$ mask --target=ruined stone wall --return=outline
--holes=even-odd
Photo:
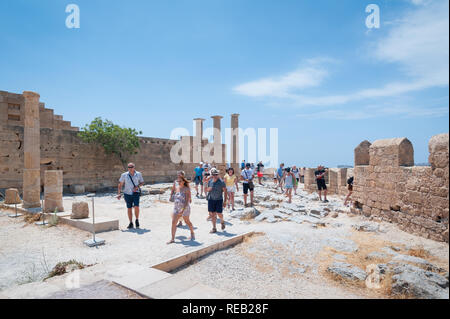
[[[44,182],[44,170],[62,170],[64,188],[66,192],[71,185],[78,184],[85,185],[86,191],[90,191],[117,186],[117,182],[120,176],[125,170],[120,161],[113,155],[106,155],[102,147],[82,142],[77,136],[77,132],[65,130],[55,130],[41,127],[41,181]],[[196,164],[173,164],[170,158],[170,148],[179,141],[174,140],[140,137],[141,147],[137,155],[133,156],[130,160],[136,164],[136,169],[142,173],[145,181],[149,183],[174,181],[177,170],[184,170],[189,179]],[[0,189],[12,187],[22,189],[22,177],[24,164],[23,157],[23,127],[15,126],[0,132]]]
[[[373,143],[369,148],[369,165],[355,165],[354,172],[354,188],[353,199],[355,203],[354,212],[363,214],[368,217],[373,216],[386,221],[397,223],[402,230],[436,240],[448,242],[449,184],[449,170],[448,166],[449,150],[448,134],[440,134],[432,138],[429,143],[430,161],[431,167],[419,167],[413,166],[413,146],[406,138],[380,140]]]
[[[70,122],[63,120],[62,116],[53,114],[53,110],[45,107],[44,103],[39,103],[40,135],[40,154],[41,186],[44,183],[44,170],[62,170],[64,190],[68,191],[70,185],[80,184],[85,186],[86,191],[93,191],[117,186],[120,175],[125,169],[115,155],[106,155],[103,148],[99,146],[82,142],[78,137],[78,128],[71,126]],[[24,129],[25,119],[24,106],[25,100],[23,95],[0,91],[0,189],[11,188],[23,189],[24,157]],[[167,139],[140,137],[140,147],[138,154],[129,159],[136,164],[136,169],[143,174],[144,179],[147,183],[170,182],[174,180],[178,170],[184,170],[188,179],[192,177],[194,167],[199,163],[184,163],[174,164],[171,159],[170,152],[173,146],[180,141]],[[191,162],[193,158],[193,137],[186,137],[191,143],[189,149]],[[205,138],[202,142],[203,147],[212,145]],[[226,146],[222,144],[222,158],[224,162]],[[224,164],[217,163],[218,168],[224,173]]]

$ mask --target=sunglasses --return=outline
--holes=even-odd
[[[128,168],[134,168],[134,166],[128,166]]]

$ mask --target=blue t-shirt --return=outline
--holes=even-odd
[[[283,170],[280,166],[278,169],[278,176],[281,177],[283,176]]]
[[[201,177],[204,169],[200,167],[196,167],[194,170],[196,174],[197,177]]]

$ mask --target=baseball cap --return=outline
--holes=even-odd
[[[212,168],[210,172],[211,172],[212,175],[219,175],[219,171],[215,168]]]

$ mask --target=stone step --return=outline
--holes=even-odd
[[[61,217],[60,222],[86,231],[93,232],[95,227],[95,232],[97,233],[109,231],[118,230],[119,228],[119,219],[113,219],[105,217],[95,217],[95,225],[92,218],[78,219],[72,219],[69,217]]]
[[[112,281],[117,284],[133,291],[144,296],[147,296],[141,292],[142,288],[146,287],[155,282],[162,280],[171,276],[169,273],[152,268],[146,268],[130,274],[113,279]]]

